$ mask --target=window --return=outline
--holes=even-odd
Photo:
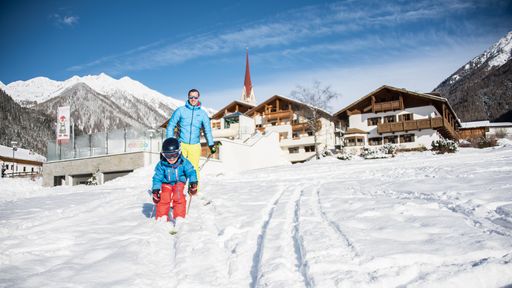
[[[288,132],[280,132],[279,135],[280,140],[285,139],[289,138],[288,137]]]
[[[364,146],[364,137],[348,137],[350,138],[345,138],[345,142],[346,146]]]
[[[213,122],[211,123],[212,129],[220,129],[221,127],[221,123],[219,122]]]
[[[26,167],[24,165],[23,170],[23,172],[26,172]]]
[[[300,139],[299,132],[293,132],[292,134],[292,138],[295,139]]]
[[[297,147],[292,147],[294,148],[290,148],[288,149],[290,154],[295,154],[299,153],[299,148]]]
[[[315,152],[315,146],[313,145],[311,146],[305,146],[305,152]]]
[[[389,116],[384,116],[384,123],[392,123],[396,122],[396,118],[395,115],[391,115]]]
[[[373,146],[378,145],[382,145],[382,138],[380,137],[376,137],[374,138],[370,138],[368,139],[369,145]]]
[[[396,136],[387,136],[383,137],[384,139],[384,144],[389,144],[387,143],[396,144],[398,143],[398,136],[394,135]]]
[[[411,113],[407,113],[409,114],[403,114],[398,116],[400,122],[405,121],[409,121],[413,120],[413,114]]]
[[[400,135],[400,143],[407,143],[414,142],[415,140],[415,135],[413,134],[402,134],[404,135]]]
[[[314,132],[312,131],[307,131],[307,135],[309,136],[313,136],[314,134]]]
[[[32,174],[34,172],[34,168],[32,166],[31,170]]]
[[[368,118],[368,126],[374,126],[378,125],[381,121],[380,122],[381,118],[379,117],[374,117],[372,118]]]

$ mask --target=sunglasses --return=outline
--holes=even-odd
[[[199,96],[188,96],[188,99],[192,99],[196,100],[199,99]]]
[[[179,157],[180,153],[181,152],[162,152],[161,154],[167,159],[175,159]]]

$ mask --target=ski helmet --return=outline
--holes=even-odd
[[[161,154],[164,158],[168,159],[172,159],[177,158],[181,155],[181,149],[179,141],[175,138],[170,137],[165,140],[162,144],[162,149]]]

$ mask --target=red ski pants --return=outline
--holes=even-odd
[[[171,201],[172,201],[173,213],[173,218],[181,217],[185,218],[186,212],[186,199],[184,193],[184,189],[185,183],[179,182],[173,185],[167,184],[162,184],[160,193],[161,197],[160,201],[156,205],[156,219],[158,219],[165,216],[169,222],[168,213],[169,215]]]

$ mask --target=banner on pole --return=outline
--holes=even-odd
[[[62,107],[58,107],[57,120],[57,129],[56,133],[57,137],[57,141],[62,144],[66,143],[69,141],[70,137],[70,106],[66,106]]]

